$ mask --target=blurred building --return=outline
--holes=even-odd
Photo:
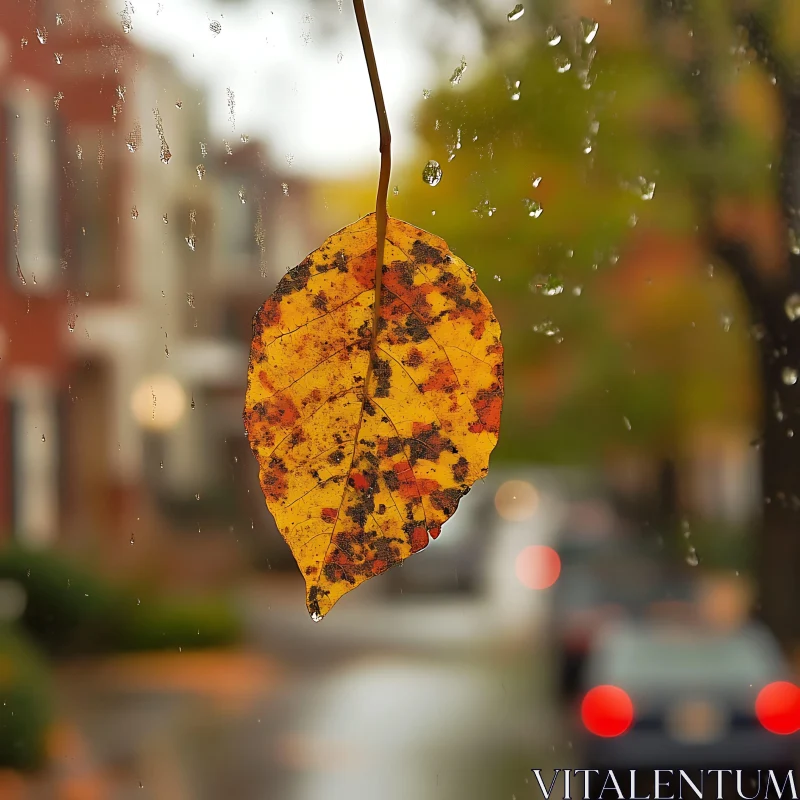
[[[284,271],[302,259],[318,235],[308,210],[308,186],[274,171],[263,146],[232,130],[229,141],[210,138],[205,97],[162,56],[137,46],[117,18],[104,16],[96,3],[76,2],[62,12],[17,4],[0,19],[0,56],[3,158],[0,162],[0,264],[0,443],[0,531],[34,545],[61,541],[121,553],[121,543],[141,542],[137,557],[148,557],[179,531],[192,531],[195,543],[220,544],[220,532],[246,532],[258,538],[268,520],[241,422],[252,315]]]

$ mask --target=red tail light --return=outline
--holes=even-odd
[[[620,688],[612,685],[603,685],[592,688],[584,697],[581,706],[581,717],[584,725],[589,732],[595,735],[603,737],[615,737],[624,733],[630,726],[633,720],[634,713],[632,701],[626,692]]]
[[[755,701],[755,713],[761,725],[767,730],[773,733],[783,735],[790,735],[800,730],[800,688],[790,682],[780,681],[768,684],[760,691]]]

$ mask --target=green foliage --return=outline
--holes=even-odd
[[[221,599],[182,599],[156,600],[139,604],[124,617],[114,636],[114,645],[121,650],[156,650],[195,649],[211,647],[222,647],[235,644],[241,637],[241,622],[229,603]]]
[[[0,578],[14,580],[25,590],[26,604],[21,623],[33,639],[51,654],[70,654],[100,648],[113,621],[122,609],[123,594],[54,551],[32,551],[13,545],[0,552]]]
[[[42,763],[45,755],[45,734],[54,714],[54,698],[51,677],[45,662],[32,644],[8,625],[0,625],[0,766],[21,769],[34,769]]]
[[[395,179],[401,190],[389,212],[441,235],[475,270],[503,325],[507,392],[503,425],[516,435],[501,436],[496,456],[556,462],[598,462],[616,448],[675,454],[700,426],[737,430],[749,424],[758,401],[754,391],[755,357],[747,311],[730,274],[718,263],[713,278],[697,232],[705,209],[698,202],[696,186],[763,206],[772,190],[768,163],[776,158],[775,142],[757,119],[747,118],[747,93],[769,91],[767,78],[721,47],[713,100],[725,114],[721,136],[711,145],[705,140],[697,108],[702,102],[694,64],[677,56],[670,62],[646,35],[606,44],[602,25],[593,62],[586,47],[570,45],[569,25],[562,20],[563,42],[548,48],[540,32],[517,50],[492,55],[486,72],[475,71],[457,88],[444,85],[420,106],[418,130],[423,141],[417,163]],[[419,173],[428,159],[437,159],[445,172],[436,188],[425,185]],[[554,60],[570,57],[572,69],[559,74]],[[530,216],[528,200],[542,205],[541,216]],[[564,289],[555,293],[541,291],[554,282]],[[519,99],[511,98],[518,80]]]
[[[240,637],[240,626],[235,611],[229,602],[221,598],[177,599],[153,597],[151,593],[112,585],[54,551],[29,551],[14,545],[0,552],[0,579],[15,580],[26,592],[26,605],[20,623],[32,638],[50,654],[58,656],[113,650],[138,650],[172,648],[198,648],[230,645]]]

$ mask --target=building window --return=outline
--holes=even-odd
[[[57,132],[43,89],[30,85],[12,90],[6,110],[8,144],[8,216],[10,253],[9,268],[16,280],[19,260],[19,268],[26,280],[26,291],[32,292],[46,290],[52,286],[58,275],[58,207],[59,195],[56,171],[58,141]]]

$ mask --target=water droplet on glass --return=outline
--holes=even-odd
[[[131,546],[135,544],[135,540],[134,533],[131,533],[130,542]]]
[[[789,248],[792,254],[796,255],[800,255],[800,240],[798,240],[798,235],[794,229],[790,227],[788,234],[789,244]]]
[[[649,181],[640,175],[639,180],[640,197],[647,202],[653,198],[656,187],[656,183],[653,181]]]
[[[59,13],[56,13],[56,26],[60,26],[64,24],[63,16]]]
[[[45,27],[35,29],[37,38],[41,44],[45,44],[47,41],[47,31]]]
[[[195,300],[194,295],[192,292],[188,292],[186,296],[188,305],[192,308],[195,308]]]
[[[560,336],[560,330],[551,320],[547,319],[540,323],[535,323],[532,327],[533,331],[555,339],[559,343],[564,340]]]
[[[193,234],[184,238],[187,244],[192,251],[195,251],[196,247],[196,238]]]
[[[340,51],[337,55],[337,63],[341,63],[344,57],[343,52]]]
[[[160,150],[160,159],[164,164],[168,164],[172,156],[170,151],[167,146],[163,144]]]
[[[138,210],[136,206],[133,206],[131,210],[131,218],[134,220],[138,219],[139,214]]]
[[[42,433],[41,440],[43,443],[47,441],[46,440],[44,433],[43,435]]]
[[[632,430],[632,426],[630,421],[628,417],[627,416],[623,416],[623,422],[627,430],[630,431]]]
[[[786,300],[784,306],[785,312],[788,318],[792,321],[794,321],[800,318],[800,293],[792,293]]]
[[[284,195],[284,196],[288,196],[289,192],[289,188],[288,184],[284,182],[284,183],[281,184],[282,191]]]
[[[459,66],[455,69],[450,79],[451,85],[455,86],[459,85],[467,68],[467,63],[463,55]]]
[[[195,410],[196,406],[195,400],[194,399],[192,394],[190,405],[191,410]]]
[[[424,182],[431,186],[435,186],[440,182],[443,172],[438,162],[434,160],[430,160],[425,166],[422,172],[422,178]]]
[[[685,560],[688,565],[693,567],[698,566],[699,562],[698,556],[694,547],[690,545],[688,553]]]
[[[529,198],[522,200],[529,217],[538,218],[543,213],[543,209],[541,205],[536,201]]]
[[[55,52],[54,55],[55,64],[60,65],[63,63],[63,53]]]
[[[533,188],[537,188],[541,184],[542,178],[541,176],[534,175],[532,178],[532,184]]]
[[[583,286],[578,285],[574,287],[573,286],[572,292],[573,296],[578,297],[582,295]]]
[[[513,101],[518,101],[521,95],[520,86],[521,82],[519,80],[512,82],[509,88],[510,92],[510,99]]]
[[[546,30],[545,34],[547,43],[550,46],[557,46],[561,42],[562,38],[561,34],[557,30],[554,26],[549,26]]]
[[[246,202],[246,195],[244,187],[240,187],[237,194],[240,200],[241,204],[245,204]]]
[[[587,44],[591,44],[595,38],[599,29],[599,23],[591,18],[583,17],[581,19],[581,30],[583,41]]]
[[[568,72],[571,68],[572,65],[570,59],[563,55],[559,55],[554,58],[554,63],[556,67],[557,72],[561,74]]]
[[[509,22],[513,22],[521,18],[524,14],[524,6],[521,4],[517,4],[507,15],[507,19]]]
[[[496,207],[493,207],[488,199],[481,200],[472,211],[480,219],[484,218],[485,216],[492,217],[496,210]]]
[[[323,615],[318,611],[314,610],[316,611],[312,611],[310,615],[313,622],[319,622],[323,619]]]
[[[529,288],[532,292],[541,294],[547,296],[553,296],[561,294],[564,288],[563,280],[559,277],[554,275],[538,275],[533,278],[529,284]]]
[[[202,180],[205,174],[205,169],[204,165],[200,164],[199,163],[196,167],[196,172],[199,180]]]
[[[394,196],[397,196],[399,193],[399,188],[396,184],[393,188],[392,192]]]
[[[788,386],[795,385],[798,379],[798,370],[792,367],[787,366],[783,368],[781,375],[782,380],[784,384]]]
[[[179,100],[175,102],[175,107],[179,110],[181,110],[183,105],[182,101]]]
[[[162,215],[162,220],[164,224],[168,224],[168,214],[166,213]]]
[[[429,99],[431,96],[431,90],[429,89],[423,89],[422,94],[423,99]]]
[[[727,313],[723,313],[720,318],[720,321],[724,332],[729,332],[731,328],[734,319],[732,315]]]
[[[209,29],[215,37],[221,33],[222,27],[221,23],[217,20],[212,20],[209,24]]]
[[[493,277],[495,281],[501,282],[502,280],[501,276],[500,276],[496,274]]]
[[[200,499],[200,495],[199,493],[195,493],[195,498],[198,502]]]

